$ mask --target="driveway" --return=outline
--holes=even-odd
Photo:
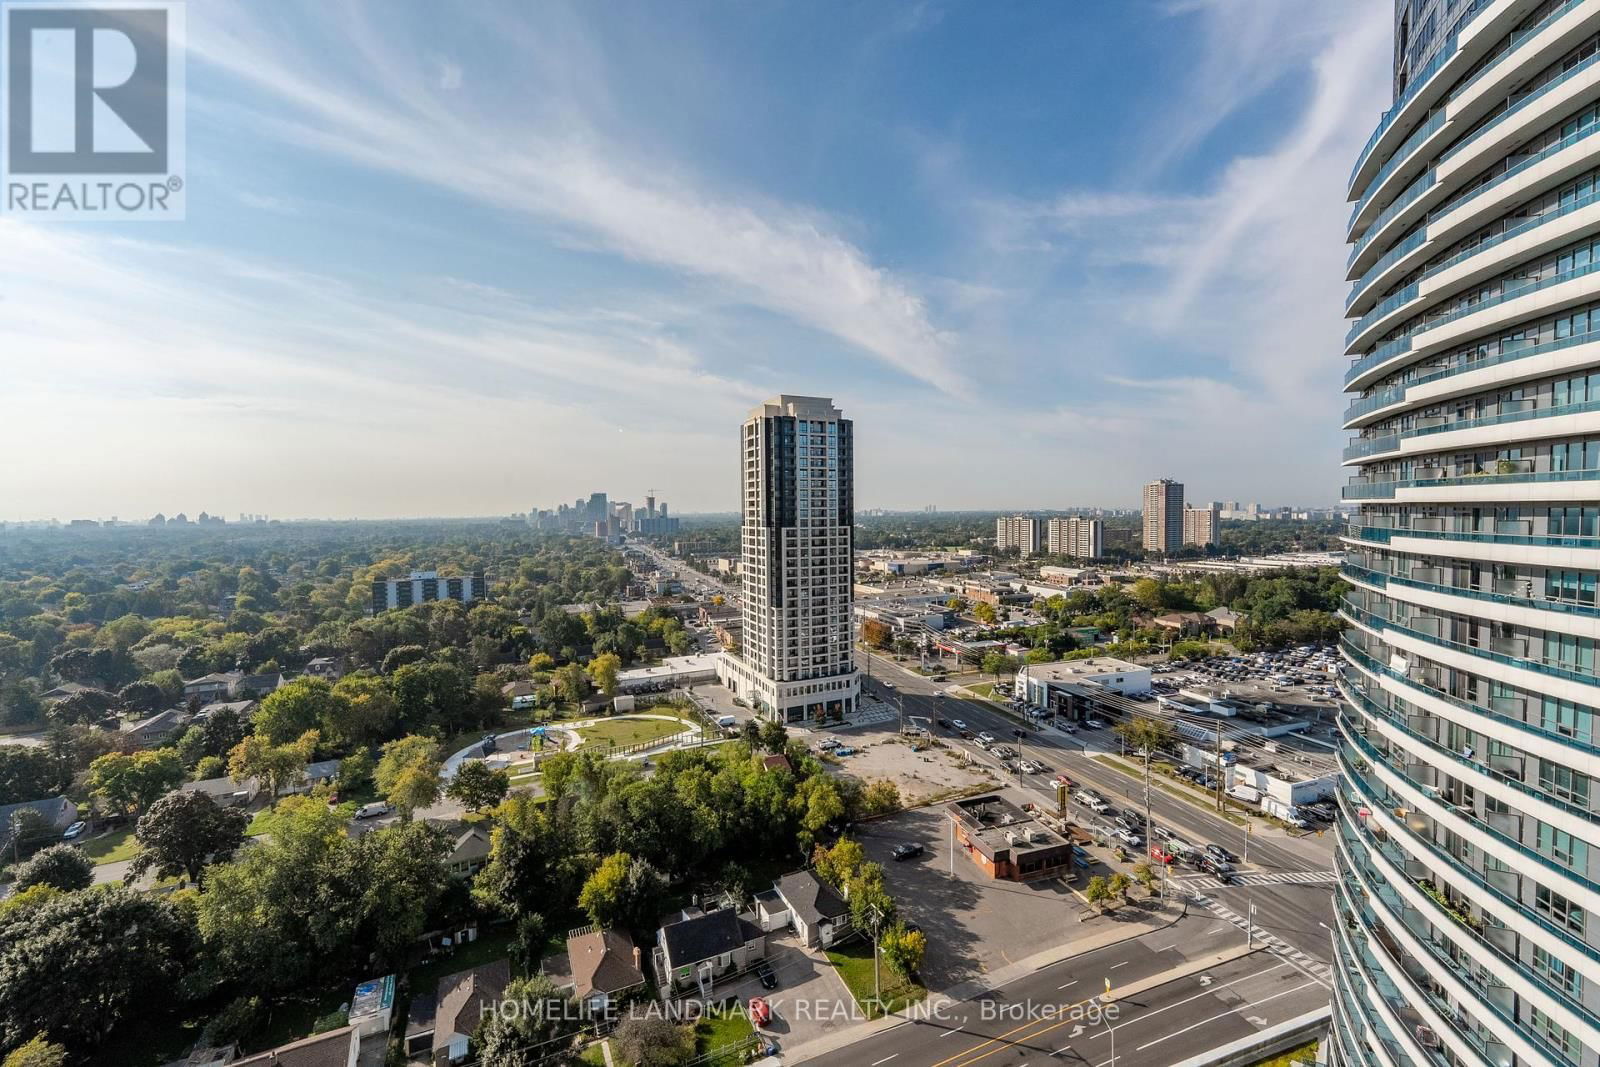
[[[856,1024],[863,1018],[846,986],[823,953],[802,947],[794,933],[769,933],[768,960],[778,978],[778,988],[766,991],[753,975],[733,983],[719,986],[713,993],[713,1000],[735,997],[745,1004],[754,996],[764,996],[772,1010],[771,1023],[761,1029],[776,1038],[779,1047],[793,1047]]]

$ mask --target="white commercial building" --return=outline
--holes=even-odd
[[[1595,656],[1600,633],[1600,87],[1600,0],[1414,0],[1394,6],[1393,102],[1357,159],[1349,182],[1347,392],[1346,501],[1360,506],[1346,537],[1339,811],[1332,1050],[1337,1064],[1595,1065],[1600,1055],[1600,683]]]
[[[852,653],[853,475],[853,428],[828,398],[781,395],[752,411],[741,431],[741,650],[723,655],[718,672],[725,685],[764,714],[788,723],[840,717],[854,711],[860,688]]]
[[[1037,707],[1054,707],[1049,695],[1051,687],[1074,686],[1091,686],[1123,696],[1141,695],[1150,691],[1152,678],[1150,668],[1112,657],[1095,657],[1086,659],[1027,665],[1019,669],[1016,678],[1017,693]]]

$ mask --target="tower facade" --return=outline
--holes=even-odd
[[[1337,866],[1333,1045],[1339,1065],[1595,1065],[1600,1046],[1600,744],[1595,646],[1600,639],[1600,272],[1600,1],[1408,0],[1395,4],[1394,103],[1379,123],[1350,175],[1348,405],[1345,498],[1361,508],[1346,538]]]
[[[1180,549],[1183,542],[1184,510],[1184,485],[1169,479],[1161,479],[1145,485],[1143,496],[1143,546],[1146,551],[1172,553]]]
[[[860,691],[852,650],[853,545],[853,427],[828,398],[779,395],[752,411],[740,430],[741,482],[741,649],[723,655],[718,676],[732,690],[764,714],[784,723],[839,718],[854,710]]]

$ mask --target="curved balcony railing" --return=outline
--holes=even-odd
[[[1357,298],[1375,279],[1379,275],[1399,259],[1423,244],[1427,238],[1425,225],[1411,232],[1408,236],[1397,243],[1352,283],[1352,287],[1347,297],[1347,309]]]
[[[1340,691],[1350,703],[1367,713],[1384,720],[1389,726],[1426,747],[1437,756],[1463,771],[1486,775],[1534,800],[1544,803],[1587,821],[1595,821],[1596,812],[1588,806],[1572,803],[1509,775],[1496,771],[1489,765],[1467,757],[1414,730],[1406,721],[1406,717],[1377,703],[1344,682],[1339,682]]]
[[[1600,617],[1600,606],[1533,597],[1521,597],[1464,587],[1422,582],[1404,576],[1384,574],[1346,561],[1341,566],[1341,571],[1357,580],[1381,587],[1392,584],[1420,590],[1492,603],[1507,604],[1538,610],[1584,617]]]
[[[1404,928],[1425,948],[1435,965],[1448,971],[1466,988],[1476,991],[1483,985],[1470,969],[1453,957],[1439,941],[1452,939],[1429,928],[1447,929],[1487,951],[1489,955],[1502,963],[1521,981],[1535,987],[1590,1026],[1600,1029],[1600,1020],[1580,1002],[1551,984],[1526,964],[1502,950],[1482,934],[1450,913],[1425,890],[1419,890],[1429,903],[1431,911],[1423,912],[1402,898],[1384,874],[1373,865],[1370,851],[1342,829],[1339,836],[1351,861],[1345,865],[1348,872],[1341,880],[1348,891],[1360,892],[1367,901],[1376,901],[1383,914],[1374,916],[1382,926]],[[1491,997],[1477,997],[1475,1002],[1486,1007],[1507,1026],[1518,1027],[1514,1015],[1510,1015]],[[1419,916],[1414,922],[1409,920],[1408,911]]]
[[[1513,118],[1561,86],[1592,69],[1600,62],[1599,51],[1529,93],[1468,136],[1458,141],[1440,155],[1440,162],[1447,162],[1504,122]]]
[[[1535,849],[1528,846],[1478,818],[1475,813],[1448,803],[1437,795],[1437,790],[1414,781],[1402,770],[1395,767],[1368,741],[1353,731],[1346,729],[1342,733],[1368,760],[1380,762],[1399,778],[1408,783],[1415,792],[1429,798],[1456,817],[1486,835],[1511,852],[1526,858],[1565,881],[1593,892],[1600,892],[1600,885],[1584,874],[1566,867]],[[1437,846],[1433,846],[1434,854],[1439,852]]]
[[[1343,421],[1347,423],[1371,412],[1405,400],[1408,386],[1401,384],[1377,391],[1367,396],[1358,398],[1351,403],[1344,412]]]
[[[1396,481],[1384,481],[1382,482],[1353,482],[1341,488],[1341,497],[1346,500],[1353,499],[1390,499],[1394,497],[1396,488],[1403,483]]]
[[[1596,950],[1582,938],[1531,908],[1487,878],[1484,873],[1464,863],[1432,842],[1418,836],[1400,819],[1393,820],[1400,831],[1417,851],[1410,852],[1392,841],[1380,840],[1354,810],[1350,810],[1352,793],[1356,798],[1355,804],[1369,808],[1381,805],[1392,811],[1393,807],[1384,803],[1392,795],[1381,784],[1374,782],[1346,762],[1341,768],[1346,777],[1345,792],[1335,795],[1342,814],[1341,824],[1352,828],[1362,843],[1383,856],[1402,871],[1407,861],[1420,859],[1444,866],[1455,877],[1469,882],[1503,906],[1508,913],[1520,916],[1580,954],[1592,955]]]
[[[1424,140],[1443,127],[1445,116],[1444,108],[1439,108],[1408,137],[1383,166],[1369,183],[1366,191],[1354,207],[1347,222],[1347,230],[1354,226],[1361,213],[1369,203],[1373,195],[1394,172],[1409,159]]]
[[[1595,700],[1600,701],[1600,680],[1593,671],[1576,665],[1554,664],[1526,656],[1510,655],[1479,647],[1463,644],[1416,630],[1372,612],[1344,602],[1339,610],[1349,619],[1371,629],[1395,633],[1452,651],[1504,665],[1532,671],[1596,688]]]
[[[1543,408],[1528,408],[1473,418],[1448,421],[1432,426],[1421,427],[1377,437],[1354,439],[1345,450],[1345,460],[1380,452],[1393,451],[1404,441],[1454,431],[1513,424],[1537,419],[1600,412],[1600,400],[1576,404],[1568,404]]]
[[[1373,368],[1378,366],[1397,356],[1411,351],[1412,347],[1413,333],[1391,339],[1366,355],[1355,359],[1346,373],[1344,383],[1346,387],[1354,380]]]
[[[1380,662],[1351,641],[1348,635],[1341,636],[1342,653],[1371,674],[1386,676],[1469,713],[1527,734],[1532,738],[1538,738],[1572,749],[1577,753],[1590,757],[1600,756],[1600,745],[1575,737],[1548,730],[1539,725],[1470,702],[1429,686],[1422,681],[1411,677]]]
[[[1353,263],[1388,223],[1413,204],[1419,197],[1436,183],[1436,168],[1430,167],[1411,183],[1386,207],[1381,211],[1354,245],[1347,263]]]
[[[1465,542],[1579,549],[1600,549],[1600,537],[1492,533],[1453,531],[1428,531],[1399,527],[1383,527],[1351,525],[1347,536],[1360,540],[1387,544],[1394,537],[1457,541]]]
[[[1375,322],[1417,298],[1419,294],[1419,284],[1414,282],[1380,302],[1354,323],[1348,331],[1345,340],[1347,346]]]

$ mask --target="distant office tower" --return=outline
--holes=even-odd
[[[1087,559],[1100,558],[1104,553],[1104,524],[1102,520],[1074,516],[1051,518],[1046,523],[1046,548],[1049,553]]]
[[[602,521],[609,517],[610,511],[607,494],[603,492],[597,492],[591,494],[585,508],[587,516],[590,521]]]
[[[375,579],[372,584],[371,611],[375,613],[429,601],[447,599],[468,603],[485,598],[488,594],[488,584],[482,572],[472,575],[441,578],[433,571],[413,571],[405,578]]]
[[[836,718],[854,710],[860,688],[852,650],[853,480],[853,426],[827,398],[780,395],[753,410],[741,430],[741,516],[742,648],[721,658],[718,678],[762,713],[784,723]]]
[[[1345,463],[1355,473],[1343,496],[1361,507],[1347,532],[1337,853],[1333,1048],[1337,1064],[1595,1065],[1600,1051],[1600,685],[1596,661],[1600,559],[1600,244],[1595,213],[1600,196],[1600,1],[1422,0],[1395,6],[1394,100],[1357,159],[1349,182],[1348,353]]]
[[[1146,551],[1169,553],[1176,552],[1182,547],[1183,535],[1184,485],[1166,478],[1147,484],[1144,489],[1143,512],[1143,546]]]
[[[1183,508],[1182,544],[1189,545],[1208,546],[1218,544],[1220,531],[1220,507],[1214,504],[1203,508]]]
[[[1044,551],[1046,536],[1046,522],[1040,519],[1020,515],[996,518],[996,550],[1001,551],[1017,549],[1024,558]]]

